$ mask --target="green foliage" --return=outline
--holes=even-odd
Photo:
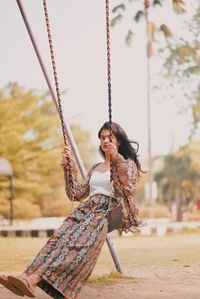
[[[167,46],[159,51],[163,56],[165,60],[164,67],[164,73],[165,77],[169,79],[169,86],[171,85],[173,89],[177,87],[178,84],[181,87],[183,95],[187,100],[187,106],[191,110],[193,118],[193,131],[191,132],[191,136],[195,134],[199,129],[200,123],[200,86],[198,78],[200,73],[200,42],[199,37],[200,15],[200,6],[198,5],[196,12],[193,17],[185,22],[185,28],[190,30],[191,34],[190,36],[183,36],[179,39],[171,39]]]
[[[82,159],[86,168],[87,169],[88,169],[95,163],[96,157],[96,147],[92,145],[91,144],[90,140],[91,136],[89,132],[82,129],[81,126],[76,124],[77,125],[72,124],[74,125],[71,125],[71,130],[72,130],[75,141],[81,154]]]
[[[174,10],[177,14],[180,14],[186,12],[184,5],[184,1],[182,0],[174,0],[172,1]]]
[[[159,190],[159,200],[162,202],[167,202],[169,203],[175,200],[177,196],[180,197],[181,201],[187,206],[190,202],[195,202],[200,196],[200,143],[192,141],[188,144],[180,149],[177,153],[167,155],[164,159],[163,169],[157,172],[154,177],[158,184]]]
[[[69,201],[62,200],[59,198],[58,197],[55,201],[51,201],[47,200],[43,203],[44,210],[43,208],[43,216],[47,217],[51,216],[52,217],[56,216],[57,217],[61,216],[60,217],[68,215],[71,211],[71,202]]]
[[[162,24],[159,29],[164,35],[166,38],[171,38],[173,35],[171,31],[168,27],[169,26],[167,26],[164,24]]]
[[[124,18],[126,18],[126,13],[129,13],[129,11],[133,12],[134,17],[133,15],[132,21],[134,22],[138,22],[145,18],[148,24],[148,17],[147,12],[152,9],[153,9],[158,6],[159,6],[161,9],[163,4],[164,0],[154,0],[150,2],[149,0],[139,1],[141,0],[137,0],[135,1],[129,1],[128,3],[124,4],[125,0],[124,2],[114,7],[112,10],[113,17],[111,21],[111,26],[115,26],[120,21]],[[180,14],[186,12],[185,5],[185,1],[181,0],[172,0],[172,2],[173,8],[175,13]],[[172,32],[166,24],[162,24],[160,28],[160,32],[162,32],[166,38],[168,38],[172,36]],[[130,24],[128,31],[126,35],[125,40],[128,46],[130,46],[132,42],[133,34],[131,27],[132,29],[132,24]],[[149,8],[146,11],[145,7]]]
[[[137,184],[136,199],[136,200],[139,205],[139,206],[143,206],[145,203],[145,185],[147,178],[147,176],[143,175],[142,176],[142,177]]]
[[[25,199],[19,199],[19,198],[14,200],[13,208],[14,210],[14,215],[15,219],[28,219],[40,217],[42,216],[42,213],[40,208],[39,205],[35,204],[32,203]],[[10,216],[10,205],[9,201],[4,198],[4,199],[1,200],[0,211],[0,215],[1,215],[6,219],[8,219]]]
[[[60,165],[62,156],[63,140],[60,126],[60,122],[52,102],[46,95],[38,95],[33,91],[25,91],[16,84],[10,84],[0,92],[0,156],[9,160],[13,168],[14,174],[14,193],[16,208],[14,212],[14,217],[26,217],[30,218],[42,215],[56,215],[56,213],[65,215],[69,211],[69,207],[64,208],[66,203],[64,187],[63,171]],[[92,163],[91,158],[94,153],[94,149],[90,143],[90,135],[78,125],[73,125],[72,127],[81,155],[83,154],[83,160],[87,166]],[[7,210],[9,198],[9,184],[7,178],[1,177],[0,182],[1,186],[0,193],[1,202],[3,201],[0,212],[6,216],[8,212]],[[20,205],[25,209],[18,213]],[[58,208],[58,203],[62,206],[62,210]]]
[[[111,21],[111,27],[114,27],[118,21],[119,22],[122,18],[122,14],[117,14]]]
[[[131,30],[129,30],[125,39],[126,41],[126,43],[129,47],[131,45],[133,33]]]
[[[121,4],[113,8],[112,13],[114,13],[118,11],[119,10],[125,11],[124,10],[126,9],[124,4]]]
[[[170,216],[170,211],[168,206],[166,205],[162,205],[156,204],[154,207],[154,218],[169,218]],[[146,206],[142,206],[139,211],[139,215],[141,219],[147,219],[151,218],[152,210],[151,212],[151,207]]]

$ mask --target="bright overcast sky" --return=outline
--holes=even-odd
[[[48,0],[49,10],[55,47],[61,89],[67,93],[62,98],[66,121],[70,123],[75,122],[80,123],[82,127],[90,131],[94,140],[98,129],[108,118],[107,113],[106,56],[105,29],[105,10],[104,1],[86,0]],[[139,142],[141,157],[145,158],[147,154],[147,137],[146,72],[145,37],[145,27],[142,23],[135,34],[134,43],[130,48],[125,45],[124,36],[127,26],[126,22],[122,22],[111,31],[112,41],[111,47],[112,55],[112,86],[113,108],[113,119],[121,124],[128,133],[129,137]],[[40,92],[47,91],[47,87],[17,6],[16,0],[0,0],[0,21],[1,51],[0,64],[1,68],[0,77],[0,87],[4,86],[9,82],[17,82],[26,89],[34,89]],[[187,129],[185,136],[182,129],[187,126],[186,116],[175,115],[174,104],[169,101],[163,101],[159,98],[152,98],[152,148],[154,154],[166,154],[172,146],[176,146],[185,142],[187,138]],[[43,13],[42,0],[23,0],[23,4],[49,74],[52,73],[49,57],[49,52]],[[169,9],[165,13],[157,12],[158,19],[169,19],[180,28],[183,18],[169,15]],[[121,2],[112,0],[112,5]]]

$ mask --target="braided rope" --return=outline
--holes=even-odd
[[[106,5],[106,31],[107,49],[107,76],[108,94],[108,112],[110,127],[110,135],[112,132],[111,128],[112,122],[112,106],[111,89],[111,61],[110,44],[110,22],[109,5],[109,0],[107,0],[105,1]]]
[[[112,102],[111,83],[111,58],[110,39],[110,23],[109,0],[105,0],[106,8],[106,32],[107,50],[107,79],[108,97],[108,112],[109,122],[110,138],[110,142],[112,142]],[[112,160],[110,157],[110,181],[112,185]]]
[[[150,5],[149,0],[144,0],[144,8],[146,12],[148,10]]]
[[[60,94],[60,90],[57,72],[56,63],[55,57],[53,44],[51,30],[49,19],[47,4],[46,0],[43,0],[43,5],[45,17],[46,26],[48,37],[49,46],[51,59],[52,66],[53,72],[54,80],[56,91],[58,106],[58,108],[60,119],[62,130],[63,135],[64,143],[65,146],[69,146],[67,141],[67,137],[66,137],[64,120],[62,108],[61,98]],[[72,162],[70,158],[71,157],[67,157],[67,165],[69,172],[69,179],[71,183],[71,187],[72,201],[74,200],[74,196],[75,192],[74,188],[72,170]],[[66,174],[65,176],[65,181],[66,179]],[[65,167],[64,170],[65,171],[66,171]]]

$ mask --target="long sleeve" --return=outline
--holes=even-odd
[[[65,187],[66,193],[69,199],[72,200],[79,201],[85,198],[89,195],[89,178],[91,174],[91,170],[86,177],[83,181],[82,183],[78,182],[77,177],[77,172],[74,161],[71,158],[72,164],[71,162],[72,171],[72,175],[70,180],[70,174],[68,165],[63,165],[64,175],[65,183]],[[72,189],[73,186],[73,191]]]
[[[130,159],[125,160],[121,154],[117,154],[117,155],[114,160],[113,158],[112,161],[112,178],[114,183],[114,187],[121,193],[122,192],[131,193],[136,182],[138,178],[138,172],[137,167],[134,161]]]
[[[138,179],[138,170],[135,162],[130,159],[125,160],[121,154],[117,154],[116,158],[112,160],[112,177],[114,189],[115,196],[121,204],[122,210],[122,230],[126,231],[128,230],[133,231],[137,231],[137,227],[140,225],[141,221],[137,218],[139,210],[136,204],[135,197],[135,185]]]

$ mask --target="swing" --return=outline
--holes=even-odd
[[[62,130],[64,142],[64,145],[68,146],[67,138],[66,136],[64,122],[63,112],[60,93],[60,89],[58,79],[56,64],[54,50],[52,38],[48,12],[47,4],[46,0],[43,0],[43,5],[45,17],[47,33],[48,34],[48,38],[50,53],[53,72],[54,82],[55,85],[57,98],[59,114]],[[112,131],[111,127],[112,125],[112,111],[111,90],[111,69],[110,48],[110,27],[109,22],[110,24],[109,13],[109,0],[105,0],[106,4],[106,23],[107,45],[107,74],[108,96],[108,110],[110,129],[110,137],[112,133]]]
[[[52,40],[50,24],[49,20],[48,11],[46,0],[43,0],[43,5],[45,17],[47,31],[52,65],[54,80],[56,91],[58,105],[58,109],[62,130],[64,142],[64,146],[68,146],[67,138],[65,132],[63,112],[61,100],[60,91],[57,73],[53,44]],[[109,122],[110,140],[111,142],[112,130],[112,108],[111,85],[111,66],[110,43],[110,28],[109,5],[109,0],[106,0],[106,29],[107,51],[107,77],[108,99],[108,114]],[[113,209],[108,211],[108,233],[115,229],[119,229],[121,225],[122,221],[122,209],[120,203]],[[67,157],[67,165],[69,173],[69,177],[71,185],[72,199],[72,205],[73,205],[75,190],[74,191],[73,178],[71,161],[69,157]],[[111,160],[110,165],[111,172],[110,177],[110,182],[112,182],[112,162]]]
[[[58,103],[57,100],[56,95],[54,92],[46,70],[40,53],[38,48],[30,25],[28,21],[28,19],[22,5],[21,0],[16,0],[18,7],[23,19],[26,28],[29,36],[36,55],[45,79],[47,84],[54,103],[56,107],[57,111],[59,111]],[[86,171],[83,164],[76,146],[76,144],[70,131],[70,130],[65,122],[63,122],[64,125],[64,129],[62,125],[62,128],[65,134],[65,131],[71,147],[75,156],[76,161],[79,167],[80,172],[83,178],[85,177]],[[108,234],[106,237],[106,241],[112,257],[116,268],[118,272],[123,273],[119,260],[115,252],[113,245],[111,241],[111,238]]]

